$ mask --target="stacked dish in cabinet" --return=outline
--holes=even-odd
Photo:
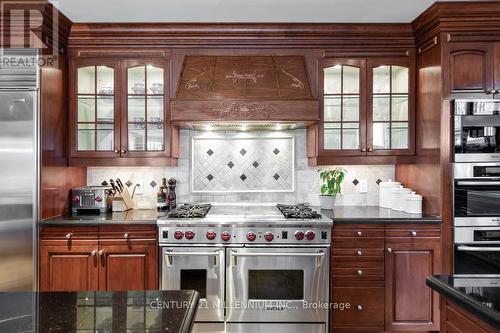
[[[422,214],[422,204],[423,198],[414,191],[408,188],[406,188],[399,182],[388,180],[389,181],[384,181],[379,184],[379,206],[383,208],[389,208],[393,210],[406,212],[412,214]]]

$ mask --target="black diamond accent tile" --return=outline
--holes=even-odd
[[[152,182],[151,180],[150,186],[154,188],[157,184],[154,180]]]
[[[280,175],[276,174],[272,177],[277,181],[280,177]]]
[[[381,179],[377,179],[376,184],[379,185],[381,185],[379,184],[383,181]]]
[[[243,156],[248,152],[244,149],[242,149],[240,152],[241,155]]]
[[[234,167],[234,163],[231,161],[226,165],[230,168],[233,168]]]
[[[360,182],[356,179],[355,178],[352,182],[356,187],[359,183]]]
[[[240,176],[240,178],[243,182],[244,181],[248,178],[243,174]]]
[[[214,152],[210,149],[207,151],[207,153],[210,157]]]
[[[214,177],[214,175],[213,177],[210,173],[206,178],[210,181],[212,181]]]
[[[129,187],[133,185],[133,183],[129,180],[128,180],[125,185],[127,185],[127,187]]]
[[[259,164],[256,160],[252,165],[253,165],[255,169],[256,168],[260,165]]]
[[[107,181],[104,181],[100,184],[103,186],[108,186],[109,185]]]
[[[273,150],[273,152],[276,156],[277,155],[280,153],[280,150],[276,148]]]

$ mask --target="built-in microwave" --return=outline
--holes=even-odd
[[[455,149],[454,162],[485,162],[500,161],[500,100],[456,100],[453,102],[454,116],[454,145]]]

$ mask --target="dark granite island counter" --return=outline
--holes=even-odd
[[[133,333],[150,332],[189,333],[192,328],[197,309],[199,294],[194,291],[131,291],[127,292],[42,292],[38,293],[18,292],[0,293],[0,332],[66,333],[79,332],[129,332]],[[33,311],[33,304],[38,304],[38,311]]]
[[[500,332],[500,277],[473,275],[440,275],[428,277],[426,282],[428,286],[440,294],[446,304],[445,311],[446,322],[442,322],[442,325],[446,325],[446,332],[467,333],[479,332],[484,333],[496,333]]]

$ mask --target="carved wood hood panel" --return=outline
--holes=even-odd
[[[303,56],[187,56],[184,61],[182,72],[176,95],[176,99],[207,99],[211,100],[226,99],[267,99],[288,100],[309,99],[313,98],[310,88],[305,67]]]
[[[278,122],[297,122],[309,124],[318,122],[320,117],[318,100],[313,98],[307,76],[304,60],[302,56],[185,56],[181,76],[177,89],[176,97],[171,102],[171,120],[176,123],[205,122],[219,121],[224,122],[259,122],[263,121]]]

